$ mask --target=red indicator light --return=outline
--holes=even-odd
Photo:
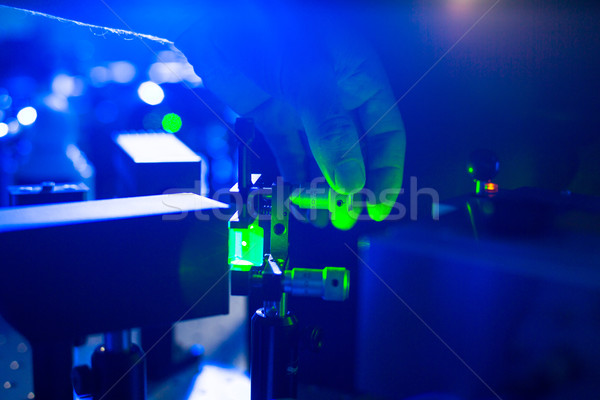
[[[498,191],[498,185],[494,183],[490,182],[486,182],[488,183],[485,183],[484,190],[488,193],[497,193]]]

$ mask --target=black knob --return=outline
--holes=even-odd
[[[469,175],[475,180],[480,181],[489,181],[495,177],[499,170],[499,161],[497,156],[493,151],[485,149],[479,149],[474,151],[470,154],[467,166]]]

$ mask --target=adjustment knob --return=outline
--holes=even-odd
[[[348,298],[349,290],[349,271],[344,268],[331,267],[327,267],[323,269],[314,269],[296,268],[284,271],[284,276],[283,283],[285,292],[296,296],[315,297],[319,297],[329,301],[343,301]]]

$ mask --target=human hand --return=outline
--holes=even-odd
[[[341,194],[353,194],[365,188],[367,192],[367,210],[372,219],[381,220],[388,215],[401,188],[405,149],[405,135],[403,123],[385,73],[376,55],[360,37],[349,33],[324,14],[315,15],[314,9],[293,7],[289,4],[271,3],[267,7],[255,4],[237,4],[235,8],[215,8],[206,11],[201,19],[174,43],[184,53],[208,88],[240,115],[253,117],[259,130],[263,132],[276,157],[282,176],[291,183],[302,183],[308,180],[306,165],[307,151],[311,152],[331,188]],[[307,140],[309,149],[303,145]]]

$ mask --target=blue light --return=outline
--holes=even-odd
[[[8,119],[6,122],[7,126],[8,124],[8,129],[9,133],[13,135],[18,133],[20,131],[21,127],[21,126],[17,120],[18,119],[12,118]]]
[[[134,65],[126,61],[117,61],[109,64],[108,67],[111,73],[113,81],[124,84],[131,82],[134,78],[136,74],[136,69]]]
[[[64,112],[68,111],[69,106],[67,98],[63,94],[51,93],[43,99],[44,104],[54,111],[60,112]]]
[[[204,398],[219,399],[229,398],[242,399],[250,399],[250,378],[240,370],[233,368],[214,365],[204,365],[201,373],[196,376],[192,385],[191,391],[187,400],[200,400]]]
[[[1,138],[7,135],[9,131],[9,128],[7,124],[5,123],[0,123],[0,138]]]
[[[37,117],[37,112],[34,107],[29,106],[22,109],[18,112],[17,117],[18,120],[21,125],[28,126],[32,124],[36,121]]]
[[[76,85],[74,77],[64,74],[59,74],[54,77],[52,84],[52,89],[55,94],[61,95],[65,97],[69,97],[75,93]]]
[[[5,110],[9,108],[12,104],[12,98],[6,93],[0,93],[0,110]]]
[[[96,66],[91,69],[89,74],[92,85],[97,86],[95,87],[100,87],[106,84],[110,79],[110,73],[109,69],[103,66]]]
[[[67,145],[66,153],[67,157],[71,160],[75,168],[84,179],[88,179],[93,175],[94,171],[93,167],[89,164],[85,156],[79,149],[76,145],[72,144]]]
[[[150,105],[158,105],[163,101],[164,97],[164,92],[158,84],[148,81],[141,84],[138,89],[138,94],[141,100]]]

